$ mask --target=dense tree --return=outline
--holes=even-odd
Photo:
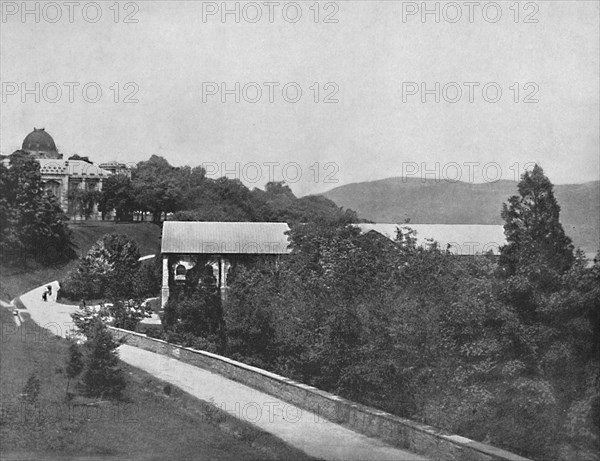
[[[176,214],[176,219],[185,220],[208,221],[271,221],[270,211],[266,203],[249,190],[240,180],[223,177],[218,179],[208,179],[202,182],[200,186],[194,188],[190,193],[190,197],[185,211]]]
[[[159,256],[148,260],[142,261],[136,274],[133,281],[133,291],[135,296],[142,299],[150,297],[154,297],[159,295],[162,283],[162,260]]]
[[[88,396],[99,397],[119,398],[126,385],[124,375],[119,365],[118,353],[117,352],[118,344],[113,340],[112,335],[101,321],[97,320],[92,326],[90,332],[90,336],[84,345],[86,359],[85,360],[86,364],[82,379],[83,388]]]
[[[79,188],[75,188],[68,191],[68,213],[71,219],[77,219],[78,217],[82,219],[89,219],[94,212],[94,209],[98,204],[101,197],[101,191],[89,190]]]
[[[510,276],[519,272],[530,271],[538,271],[537,277],[543,279],[545,269],[561,272],[568,270],[574,262],[573,246],[569,237],[567,237],[560,222],[560,208],[554,196],[552,183],[544,174],[543,170],[537,163],[532,170],[524,173],[518,185],[519,195],[510,197],[507,204],[503,204],[502,217],[505,221],[504,227],[508,244],[502,248],[500,263]]]
[[[600,396],[598,386],[589,384],[600,380],[600,368],[597,361],[598,345],[598,323],[600,303],[596,265],[590,269],[581,253],[574,254],[573,247],[560,222],[560,208],[553,194],[553,186],[537,164],[531,172],[525,172],[519,184],[519,196],[510,197],[508,205],[504,204],[502,213],[508,244],[501,249],[500,265],[502,277],[498,284],[498,297],[515,311],[522,332],[526,332],[516,344],[515,356],[530,378],[534,377],[539,388],[544,389],[545,401],[552,403],[544,413],[547,419],[556,422],[553,430],[567,432],[577,417],[587,431],[593,425],[591,416],[594,404]],[[581,444],[580,435],[571,437],[571,450]],[[598,439],[588,440],[583,445],[598,445]],[[529,414],[526,425],[539,420]],[[586,456],[583,451],[574,457]]]
[[[240,180],[223,177],[216,179],[207,178],[205,169],[201,167],[173,167],[164,158],[153,155],[148,161],[139,162],[137,168],[133,170],[131,180],[118,176],[110,177],[105,181],[99,203],[99,210],[105,213],[115,208],[118,220],[130,219],[130,213],[134,210],[151,213],[155,222],[163,221],[169,213],[175,213],[174,219],[186,221],[273,221],[295,223],[319,221],[343,223],[357,222],[358,218],[355,212],[337,207],[332,201],[320,196],[296,197],[288,186],[281,182],[271,182],[266,185],[265,191],[259,189],[249,190]]]
[[[171,295],[165,309],[163,320],[167,339],[185,345],[210,350],[214,352],[222,350],[224,343],[224,336],[223,313],[220,294],[212,268],[203,258],[198,257],[194,267],[186,273],[186,279],[183,285],[176,284],[172,286]]]
[[[342,224],[354,222],[360,222],[355,212],[337,207],[333,201],[321,196],[308,196],[300,198],[295,197],[289,186],[282,182],[271,182],[266,184],[265,191],[254,189],[253,194],[264,201],[266,205],[271,211],[272,220],[287,222],[291,224],[313,222],[322,222]]]
[[[152,155],[149,160],[138,163],[137,167],[133,172],[132,183],[137,204],[143,211],[147,211],[151,213],[155,222],[160,222],[163,218],[164,213],[174,212],[182,208],[183,198],[181,176],[179,169],[170,165],[164,158]]]
[[[54,196],[44,190],[39,167],[39,163],[25,154],[17,153],[11,157],[10,166],[0,165],[0,244],[4,260],[10,262],[23,261],[28,257],[33,257],[44,263],[54,263],[67,260],[74,256],[70,232],[66,224],[67,218]]]
[[[295,196],[289,187],[282,182],[272,182],[267,184],[265,192],[257,188],[250,191],[240,180],[223,177],[215,180],[202,178],[196,181],[196,186],[189,189],[189,194],[182,211],[175,214],[175,219],[179,220],[202,221],[266,221],[287,222],[291,224],[310,222],[347,223],[360,221],[355,212],[337,207],[332,201],[320,196],[310,196],[299,198]]]
[[[416,246],[410,233],[402,232],[394,243],[344,226],[316,223],[292,227],[292,254],[280,260],[236,269],[230,279],[231,287],[225,312],[228,355],[390,412],[541,459],[559,459],[561,451],[575,450],[574,458],[585,456],[599,441],[591,436],[598,392],[593,384],[598,368],[593,358],[598,312],[597,272],[578,262],[559,277],[560,284],[548,293],[519,274],[518,280],[528,283],[527,299],[531,299],[537,316],[529,318],[511,296],[521,296],[515,287],[507,288],[507,277],[498,277],[496,260],[486,256],[458,257],[436,247],[426,250]]]
[[[96,299],[101,298],[108,299],[134,297],[134,281],[140,265],[139,259],[140,255],[137,243],[124,235],[116,234],[107,234],[95,243],[88,252],[85,258],[81,260],[75,268],[68,273],[63,282],[61,293],[66,297],[73,299]]]
[[[121,221],[130,220],[136,204],[133,185],[131,180],[128,176],[120,174],[108,177],[104,182],[103,186],[98,204],[99,211],[104,215],[114,209],[116,221]]]

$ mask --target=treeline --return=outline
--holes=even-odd
[[[52,193],[44,190],[39,163],[24,152],[18,151],[9,157],[9,166],[0,163],[0,249],[4,262],[20,263],[32,258],[46,264],[53,264],[71,259],[75,256],[68,226],[69,216],[91,216],[96,206],[105,217],[114,211],[116,221],[132,221],[134,212],[152,216],[153,221],[160,222],[170,215],[169,219],[201,221],[270,221],[294,223],[305,222],[355,222],[359,220],[355,212],[337,207],[332,201],[320,196],[296,197],[286,184],[275,182],[267,183],[265,190],[257,189],[249,190],[240,180],[227,178],[209,179],[202,167],[173,167],[163,157],[153,156],[147,161],[140,162],[132,172],[131,178],[126,175],[116,175],[105,178],[102,191],[77,189],[68,191],[68,215],[63,212],[59,203]]]
[[[11,156],[9,166],[0,163],[0,250],[2,262],[10,264],[21,264],[28,260],[35,260],[44,264],[54,264],[71,259],[75,254],[72,243],[70,231],[67,226],[68,219],[54,196],[44,190],[38,162],[25,154]]]
[[[416,246],[414,237],[400,234],[394,243],[374,233],[362,235],[352,226],[318,223],[292,226],[292,254],[277,260],[261,259],[236,265],[228,279],[231,287],[223,310],[209,273],[199,273],[169,301],[164,318],[165,338],[209,349],[401,416],[411,418],[540,460],[598,459],[600,420],[600,260],[591,266],[575,251],[559,222],[559,207],[553,195],[553,187],[539,166],[522,177],[518,196],[512,197],[503,209],[508,244],[504,247],[499,261],[490,256],[459,257],[436,248],[425,250]]]
[[[208,221],[259,221],[304,222],[320,220],[356,221],[357,217],[354,212],[342,210],[331,201],[321,196],[296,197],[287,185],[275,182],[269,183],[264,191],[259,189],[250,190],[238,179],[229,179],[225,177],[217,179],[206,178],[206,170],[201,167],[173,167],[164,158],[153,155],[149,160],[138,163],[137,168],[133,169],[131,178],[124,175],[114,175],[103,182],[103,189],[98,198],[98,209],[105,214],[115,210],[115,217],[118,221],[131,220],[134,212],[148,213],[156,223],[164,220],[168,214],[174,213],[174,219],[181,220]]]

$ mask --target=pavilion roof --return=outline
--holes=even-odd
[[[286,233],[290,230],[286,223],[266,222],[200,222],[166,221],[163,225],[163,230],[161,248],[162,253],[195,254],[286,254],[290,252],[288,247],[289,243]]]

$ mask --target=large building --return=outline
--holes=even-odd
[[[98,220],[103,218],[95,204],[90,214],[86,214],[81,208],[74,205],[78,191],[84,192],[101,191],[105,179],[114,174],[122,174],[131,175],[131,171],[126,165],[116,162],[110,162],[100,165],[94,163],[80,157],[64,160],[62,154],[58,152],[54,139],[44,128],[36,128],[27,135],[23,141],[21,150],[36,159],[40,164],[41,177],[45,188],[57,197],[63,210],[73,219],[87,219]]]

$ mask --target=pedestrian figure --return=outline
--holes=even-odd
[[[48,295],[47,295],[50,300],[52,300],[52,286],[50,285],[47,286]]]
[[[46,290],[45,290],[42,295],[42,298],[45,303],[47,300],[48,291]]]

